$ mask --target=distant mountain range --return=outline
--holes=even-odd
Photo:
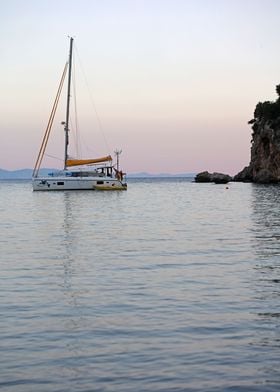
[[[12,171],[1,169],[0,170],[0,179],[31,179],[32,177],[33,170],[31,169],[21,169]],[[50,172],[54,170],[55,169],[43,169],[39,172],[43,175],[47,175]]]
[[[184,177],[191,178],[195,177],[196,173],[183,173],[175,174],[165,173],[161,173],[153,174],[145,172],[141,172],[137,173],[128,173],[127,176],[129,178],[148,178],[152,177],[157,178],[162,177],[160,178],[173,177],[179,177],[177,178]]]
[[[33,170],[31,169],[23,169],[11,171],[8,170],[0,169],[0,179],[4,180],[15,179],[31,179]],[[148,178],[152,177],[157,178],[162,177],[160,178],[169,177],[193,177],[197,174],[195,173],[188,173],[172,174],[166,173],[152,174],[144,172],[139,172],[141,173],[129,173],[127,174],[127,178]],[[40,170],[40,174],[43,175],[48,175],[48,173],[53,172],[58,170],[56,169],[46,168]]]

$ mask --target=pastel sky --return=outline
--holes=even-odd
[[[280,55],[279,32],[280,1],[276,0],[8,0],[1,0],[0,29],[1,69],[0,78],[1,94],[0,117],[0,169],[33,168],[64,65],[67,59],[69,42],[68,35],[75,36],[75,45],[86,79],[85,85],[90,89],[91,105],[87,104],[84,95],[78,104],[79,127],[88,155],[100,156],[119,148],[123,150],[121,164],[128,173],[147,171],[153,173],[167,172],[171,173],[198,172],[203,170],[218,171],[235,174],[249,163],[251,130],[247,122],[252,118],[256,102],[276,99],[275,86],[280,83]],[[54,131],[60,135],[49,144],[48,155],[59,156],[63,153],[63,129],[59,122],[64,120],[63,107],[54,122]],[[44,167],[62,167],[61,162],[47,157]],[[93,99],[98,116],[93,109]]]

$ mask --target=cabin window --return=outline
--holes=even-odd
[[[64,185],[64,182],[57,182],[57,185]]]
[[[104,181],[97,181],[97,185],[101,185],[104,184]]]

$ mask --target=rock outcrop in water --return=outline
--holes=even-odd
[[[280,85],[276,86],[276,91],[278,95],[278,99],[273,102],[269,101],[259,102],[256,106],[253,119],[248,122],[252,125],[252,136],[251,157],[250,164],[234,177],[234,181],[245,181],[260,183],[276,183],[280,182]]]
[[[227,183],[232,180],[231,176],[230,176],[226,174],[214,172],[215,173],[210,173],[207,171],[203,171],[205,172],[198,173],[195,177],[195,182],[204,183],[215,182],[213,183],[219,184],[223,184]]]

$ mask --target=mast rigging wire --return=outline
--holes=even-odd
[[[84,68],[82,64],[81,59],[78,52],[76,45],[74,43],[74,47],[77,54],[77,59],[78,57],[80,67],[84,78],[85,84],[87,88],[90,99],[96,116],[99,129],[103,137],[104,143],[107,149],[108,155],[110,151],[109,144],[106,138],[102,123],[97,111],[96,105],[94,100],[93,96],[89,87],[89,85]]]
[[[39,152],[35,165],[32,176],[37,177],[46,148],[48,141],[53,122],[56,112],[63,85],[67,70],[68,66],[68,61],[65,65],[57,93],[48,122],[46,130],[43,139]]]

